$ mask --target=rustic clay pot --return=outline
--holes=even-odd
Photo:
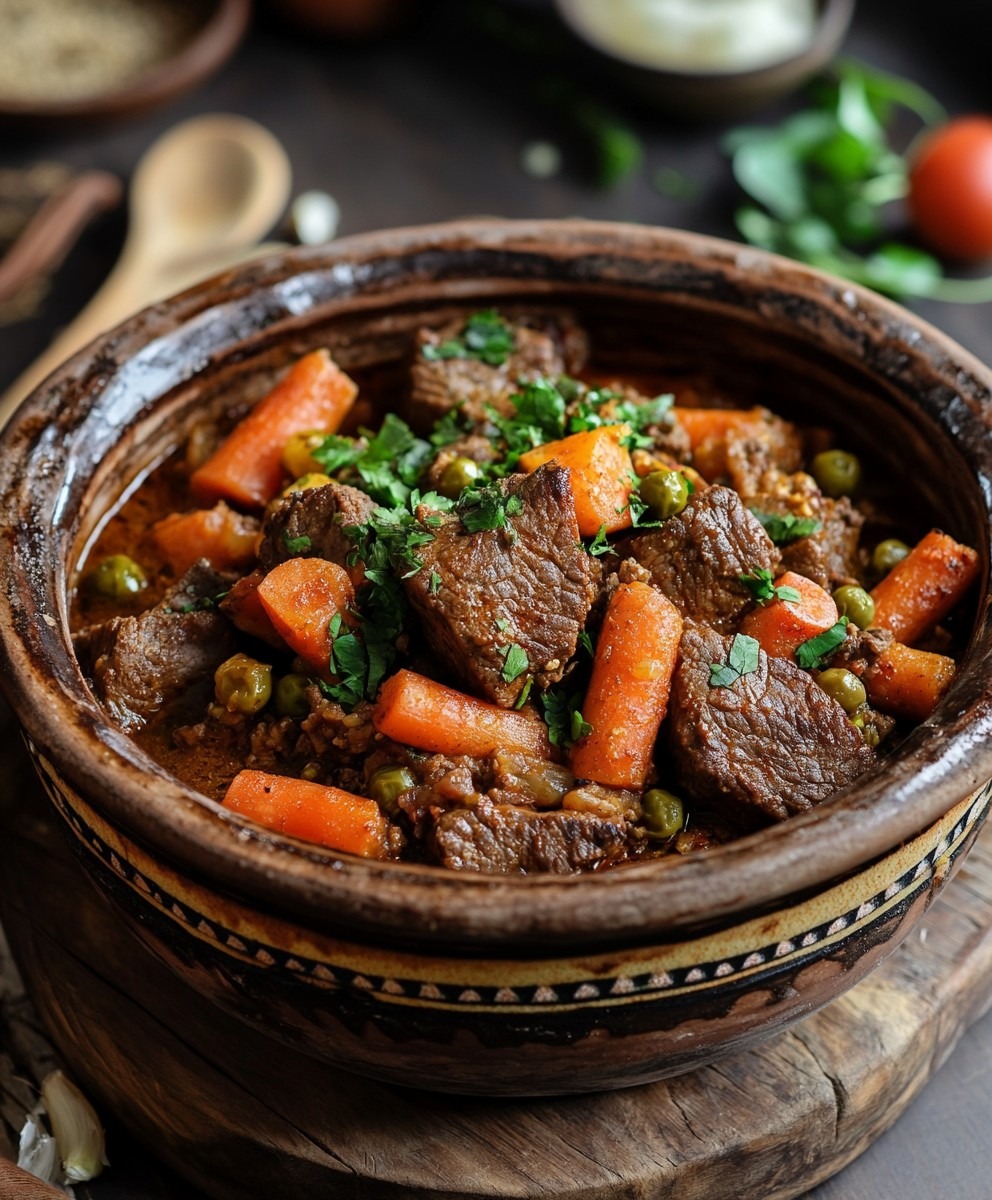
[[[977,832],[992,796],[992,639],[988,581],[992,494],[992,374],[958,346],[902,309],[866,291],[750,248],[672,231],[580,222],[479,222],[367,235],[285,254],[229,273],[131,319],[68,362],[22,407],[0,442],[0,641],[5,685],[50,798],[92,879],[133,929],[184,977],[230,1013],[333,1063],[393,1081],[450,1091],[541,1094],[623,1086],[683,1071],[795,1020],[847,989],[906,936]],[[734,395],[843,430],[843,439],[928,509],[934,522],[979,550],[984,574],[959,675],[935,714],[856,786],[807,814],[709,852],[576,877],[484,877],[425,866],[365,861],[267,833],[178,784],[110,723],[88,690],[70,647],[67,611],[75,564],[119,495],[208,411],[260,395],[275,372],[308,348],[327,343],[344,367],[399,381],[417,325],[492,304],[575,310],[588,329],[602,370],[699,371]]]

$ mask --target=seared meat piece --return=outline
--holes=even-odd
[[[404,582],[409,601],[420,618],[427,640],[444,665],[472,690],[506,707],[513,705],[530,677],[544,688],[561,679],[595,596],[599,565],[580,545],[569,471],[551,464],[507,485],[522,502],[522,511],[508,518],[508,527],[469,533],[456,515],[448,516],[433,530],[435,539],[418,550],[424,567]],[[527,665],[514,679],[506,680],[507,648],[515,644],[526,653]]]
[[[633,845],[632,829],[622,820],[611,821],[591,814],[559,810],[537,813],[530,809],[482,800],[473,807],[448,809],[438,816],[428,842],[429,852],[434,859],[448,868],[496,874],[543,872],[568,873],[617,862],[624,858]]]
[[[710,805],[743,824],[782,819],[806,810],[852,782],[875,762],[875,756],[840,705],[823,691],[811,676],[789,660],[758,653],[758,668],[727,687],[710,686],[710,665],[727,663],[732,640],[704,628],[689,628],[684,632],[673,684],[670,713],[670,743],[680,786],[690,798]]]
[[[686,619],[723,631],[730,631],[751,601],[751,594],[739,578],[760,568],[776,571],[781,555],[736,493],[727,488],[716,486],[692,493],[684,510],[654,530],[630,538],[619,548],[625,557],[634,557],[650,574],[650,582],[674,603]]]
[[[208,677],[235,649],[233,632],[227,620],[211,606],[215,598],[230,585],[230,578],[219,574],[204,559],[194,565],[157,605],[139,615],[115,618],[80,632],[75,639],[76,652],[84,669],[91,674],[94,691],[125,732],[139,729],[164,706],[181,697],[192,685]]]
[[[584,338],[578,337],[573,322],[562,318],[559,327],[536,328],[520,323],[510,323],[515,347],[501,365],[493,366],[474,358],[460,357],[429,359],[424,357],[424,347],[435,347],[461,337],[465,328],[465,320],[459,319],[438,330],[424,329],[418,332],[412,379],[409,421],[415,428],[426,431],[449,410],[458,405],[469,423],[480,424],[486,420],[485,406],[491,406],[504,416],[512,415],[515,410],[509,398],[518,391],[518,380],[528,381],[543,377],[555,378],[564,372],[580,369],[584,356]]]
[[[334,482],[320,487],[293,492],[284,497],[265,520],[258,558],[265,571],[292,557],[320,557],[336,563],[353,573],[353,582],[360,582],[363,573],[360,565],[349,566],[347,559],[355,545],[344,531],[345,527],[365,523],[376,505],[368,495],[348,485]]]

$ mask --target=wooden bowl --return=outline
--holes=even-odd
[[[50,128],[82,122],[137,116],[192,90],[219,69],[233,53],[246,33],[251,12],[251,0],[209,0],[201,5],[202,15],[195,31],[174,55],[143,73],[133,81],[107,91],[72,99],[41,102],[34,99],[21,101],[0,97],[0,125]]]
[[[238,269],[135,316],[70,360],[22,406],[0,440],[0,646],[3,680],[52,803],[91,877],[131,929],[223,1009],[319,1058],[380,1078],[440,1090],[501,1094],[537,1094],[612,1088],[681,1072],[797,1019],[851,987],[911,929],[979,829],[992,795],[992,620],[988,582],[992,517],[992,373],[939,332],[877,295],[751,248],[684,233],[618,224],[478,221],[366,235],[319,248],[296,250]],[[536,310],[569,306],[587,324],[602,368],[702,370],[737,395],[758,395],[773,408],[842,429],[845,443],[912,490],[941,526],[980,550],[984,580],[958,676],[935,714],[855,786],[806,814],[714,850],[577,877],[486,877],[422,865],[369,862],[267,833],[176,782],[109,721],[90,693],[71,649],[67,609],[75,562],[120,494],[201,418],[236,395],[257,397],[276,371],[307,349],[326,343],[345,368],[397,373],[410,352],[415,328],[458,311],[511,302]]]
[[[572,32],[606,57],[618,76],[646,99],[680,116],[706,120],[737,119],[793,91],[829,64],[841,46],[853,15],[855,0],[818,0],[818,18],[812,39],[801,52],[768,64],[746,70],[680,70],[652,65],[647,57],[626,55],[603,42],[596,29],[589,25],[574,0],[553,0],[559,15]]]

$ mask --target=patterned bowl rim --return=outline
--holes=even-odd
[[[988,581],[992,528],[992,373],[942,332],[877,294],[751,247],[679,231],[602,222],[477,220],[361,235],[322,247],[285,252],[232,271],[135,315],[69,360],[25,402],[0,438],[0,645],[5,689],[25,730],[76,787],[135,839],[197,876],[283,913],[376,937],[498,946],[521,942],[564,946],[642,940],[717,922],[833,881],[918,833],[992,776],[992,615]],[[741,320],[770,322],[880,382],[929,437],[942,444],[959,471],[960,502],[976,529],[985,575],[974,632],[955,682],[935,713],[885,763],[828,803],[772,828],[706,852],[579,876],[482,877],[417,864],[379,863],[325,851],[257,829],[167,775],[105,717],[84,683],[68,635],[66,572],[81,500],[95,468],[93,446],[154,423],[155,412],[210,364],[230,362],[319,318],[426,299],[479,300],[511,292],[543,298],[578,293],[674,300]]]

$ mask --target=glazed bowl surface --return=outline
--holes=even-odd
[[[274,257],[231,272],[135,316],[69,361],[20,408],[0,443],[0,633],[4,681],[45,787],[91,877],[139,937],[225,1010],[326,1060],[385,1079],[450,1091],[540,1094],[623,1086],[683,1071],[794,1021],[855,983],[912,928],[982,825],[992,767],[992,625],[988,582],[992,518],[992,373],[935,329],[872,293],[747,247],[674,231],[601,223],[477,221],[367,235]],[[587,326],[602,370],[700,370],[736,395],[752,395],[778,412],[833,426],[883,474],[907,482],[907,499],[982,556],[982,583],[972,609],[972,634],[955,681],[934,715],[852,788],[806,814],[713,850],[586,875],[495,878],[415,864],[370,862],[270,834],[181,785],[110,722],[89,691],[72,651],[68,615],[76,565],[120,497],[181,441],[202,414],[257,399],[278,372],[304,351],[326,344],[343,367],[395,386],[418,327],[490,305],[574,313]]]

